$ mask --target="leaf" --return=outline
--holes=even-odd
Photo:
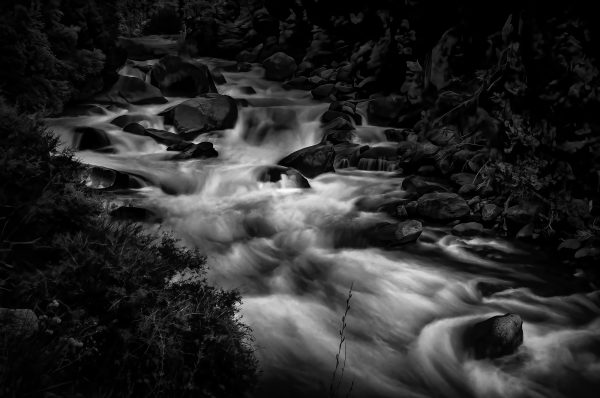
[[[581,247],[581,243],[579,240],[575,239],[567,239],[561,243],[558,247],[558,250],[564,249],[577,250]]]

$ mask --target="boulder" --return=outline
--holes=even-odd
[[[450,178],[454,183],[460,187],[469,184],[475,184],[475,181],[476,175],[472,173],[467,173],[464,172],[460,173],[456,173],[451,175]]]
[[[509,313],[504,315],[495,316],[481,322],[475,324],[468,329],[465,334],[465,346],[473,352],[476,359],[495,358],[514,353],[523,342],[522,318],[518,315]]]
[[[458,224],[452,228],[452,234],[458,236],[477,236],[483,232],[483,228],[482,224],[475,222],[468,222],[466,223],[462,223]]]
[[[126,76],[120,75],[116,83],[107,91],[94,97],[94,102],[120,105],[135,104],[139,105],[150,104],[162,104],[168,102],[159,89],[136,77]]]
[[[369,149],[369,146],[362,146],[358,144],[354,144],[346,142],[344,143],[339,143],[334,145],[335,156],[334,163],[334,169],[339,169],[351,167],[355,167],[358,165],[361,154]]]
[[[354,121],[352,117],[346,113],[337,111],[329,110],[327,110],[320,118],[321,123],[326,124],[334,120],[339,118],[344,119],[354,128],[353,125]]]
[[[408,192],[413,192],[422,195],[427,193],[436,192],[447,192],[449,191],[448,187],[440,183],[430,180],[424,178],[417,175],[412,175],[405,178],[402,182],[402,189]]]
[[[211,93],[216,93],[217,90],[210,71],[207,66],[198,62],[189,61],[177,56],[170,55],[163,58],[153,66],[150,73],[151,77],[151,83],[160,89],[163,95],[174,97],[194,97],[200,94]]]
[[[33,310],[29,309],[20,309],[0,308],[0,336],[19,338],[28,338],[38,331],[39,327],[39,321],[37,316]]]
[[[367,109],[367,117],[370,124],[381,126],[391,126],[395,121],[400,116],[403,105],[404,105],[401,99],[391,96],[386,97],[377,97],[370,100]]]
[[[298,188],[309,188],[311,187],[307,179],[301,174],[296,170],[292,168],[275,165],[271,165],[269,166],[265,166],[258,169],[258,180],[262,182],[277,182],[281,180],[284,175],[289,180]]]
[[[79,150],[91,150],[101,152],[115,152],[111,147],[111,142],[108,135],[105,131],[91,127],[76,127],[74,130],[75,135],[74,137],[75,141],[73,147]]]
[[[263,66],[265,69],[265,75],[266,79],[279,81],[283,81],[293,76],[293,75],[297,68],[297,64],[293,58],[282,52],[277,52],[263,61]]]
[[[399,223],[397,228],[395,232],[395,236],[398,243],[402,244],[416,241],[420,236],[423,230],[421,222],[416,220],[407,220]]]
[[[145,135],[151,137],[157,142],[164,145],[170,146],[182,143],[183,142],[188,142],[184,138],[177,134],[171,133],[167,131],[155,129],[145,129]]]
[[[123,131],[127,132],[128,133],[140,136],[146,136],[146,128],[140,124],[135,122],[132,122],[123,127]]]
[[[315,84],[308,79],[307,77],[303,76],[298,76],[287,81],[281,86],[287,90],[295,89],[300,90],[310,90],[314,88]]]
[[[137,123],[148,120],[148,116],[140,114],[125,114],[120,116],[119,116],[112,120],[110,123],[119,127],[122,128],[132,123]]]
[[[404,244],[416,241],[420,236],[422,232],[422,226],[421,222],[414,220],[408,220],[398,223],[385,222],[379,223],[369,228],[364,232],[370,244],[380,247],[392,249]]]
[[[233,128],[236,123],[238,115],[238,110],[236,101],[231,97],[223,95],[210,93],[212,94],[204,94],[192,99],[186,101],[178,105],[170,111],[169,120],[172,118],[173,124],[179,133],[188,139],[192,139],[204,132]]]
[[[355,130],[354,124],[345,117],[337,117],[333,119],[327,118],[325,122],[322,116],[321,121],[323,125],[322,127],[323,131],[351,130]],[[348,115],[342,114],[346,116]]]
[[[359,159],[358,168],[362,170],[377,171],[393,171],[399,169],[399,157],[397,148],[392,147],[382,146],[380,147],[372,147],[362,153],[361,154]]]
[[[320,143],[309,147],[304,148],[294,152],[278,162],[279,165],[293,168],[299,171],[305,176],[309,178],[313,178],[323,173],[334,172],[334,167],[335,151],[333,145]]]
[[[181,160],[198,159],[202,159],[218,157],[218,152],[214,148],[212,143],[208,142],[200,142],[202,143],[195,144],[189,147],[188,148],[172,157],[171,160]]]
[[[394,142],[398,142],[405,141],[409,132],[405,129],[387,129],[383,131],[387,141]]]
[[[127,76],[134,77],[140,79],[143,81],[147,80],[146,79],[146,73],[137,67],[130,61],[129,60],[122,68],[118,70],[118,74],[123,76]]]
[[[335,92],[335,85],[330,83],[326,83],[328,84],[323,84],[318,86],[312,90],[311,91],[313,98],[318,99],[325,99],[334,94]]]
[[[502,208],[492,203],[487,203],[482,205],[481,212],[482,219],[484,222],[488,222],[495,221],[502,213]]]
[[[419,215],[426,218],[438,221],[449,221],[463,218],[470,213],[470,209],[466,201],[461,197],[455,193],[441,192],[426,193],[418,199],[418,205],[417,210]]]

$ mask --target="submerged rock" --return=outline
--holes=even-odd
[[[304,148],[294,152],[278,162],[279,165],[293,168],[299,171],[305,176],[309,178],[313,178],[321,174],[329,172],[334,172],[334,167],[333,167],[335,156],[334,146],[330,144],[318,144]]]
[[[194,97],[200,94],[211,93],[216,93],[217,90],[210,71],[206,65],[196,62],[185,60],[178,56],[169,55],[163,58],[151,68],[151,83],[160,89],[163,95],[177,97]]]
[[[491,358],[495,358],[514,353],[523,342],[522,318],[518,315],[509,313],[504,315],[495,316],[484,321],[475,324],[465,332],[465,346],[469,349],[473,351],[476,359]]]
[[[441,192],[426,193],[418,199],[418,214],[426,218],[439,221],[449,221],[463,218],[470,213],[470,208],[465,200],[455,193]]]
[[[218,157],[218,152],[214,148],[212,143],[208,142],[202,142],[200,143],[191,145],[188,148],[172,157],[171,160],[181,160],[198,159],[202,159]]]

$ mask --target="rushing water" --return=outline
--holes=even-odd
[[[128,134],[109,122],[123,113],[143,115],[145,127],[165,128],[160,112],[184,99],[171,98],[166,105],[132,107],[128,110],[105,110],[105,114],[47,120],[65,145],[74,145],[74,126],[93,126],[107,131],[117,153],[78,152],[82,162],[137,174],[150,183],[134,193],[161,214],[164,228],[174,230],[186,245],[200,248],[208,257],[211,281],[226,288],[237,288],[243,293],[242,318],[254,331],[256,350],[263,372],[258,396],[299,397],[327,396],[338,350],[340,321],[351,284],[353,289],[346,329],[345,369],[339,395],[344,397],[353,380],[353,397],[597,397],[600,390],[600,292],[581,293],[564,286],[566,282],[545,272],[543,255],[494,237],[463,239],[449,236],[444,228],[426,228],[419,242],[394,251],[368,247],[362,230],[387,218],[382,214],[359,212],[354,205],[358,199],[399,190],[401,178],[392,173],[347,169],[310,179],[311,189],[300,189],[285,178],[275,184],[258,181],[261,166],[272,164],[293,151],[318,142],[322,136],[318,120],[328,105],[314,102],[306,91],[287,91],[261,78],[262,71],[257,68],[247,73],[224,73],[227,83],[218,87],[221,93],[248,100],[234,129],[205,134],[195,141],[212,141],[219,153],[219,158],[178,162],[164,160],[166,148],[149,138]],[[473,360],[462,347],[462,332],[471,323],[508,311],[520,314],[524,320],[524,344],[516,354],[497,360]],[[359,138],[371,145],[385,145],[380,128],[359,127]],[[245,96],[243,86],[252,86],[258,93]],[[204,61],[216,66],[217,59]]]

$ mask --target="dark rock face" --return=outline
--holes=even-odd
[[[194,144],[170,159],[175,160],[203,159],[210,158],[218,157],[218,152],[214,148],[212,143],[208,142],[200,142],[202,143]]]
[[[265,77],[270,80],[283,81],[293,76],[293,75],[297,68],[296,62],[293,58],[282,52],[277,52],[269,57],[263,61],[263,66],[265,69]]]
[[[321,174],[334,171],[333,165],[335,157],[335,151],[333,145],[327,144],[318,144],[301,149],[289,155],[277,163],[280,165],[293,168],[299,171],[305,176],[309,178],[313,178]]]
[[[393,171],[399,169],[399,157],[397,148],[393,147],[372,147],[362,153],[361,154],[358,164],[358,168],[362,170],[379,171]]]
[[[426,218],[439,221],[449,221],[459,219],[464,217],[470,213],[470,209],[466,201],[458,195],[453,193],[441,193],[436,192],[423,195],[418,200],[418,214]]]
[[[404,244],[416,241],[420,236],[422,232],[422,226],[421,222],[414,220],[407,220],[397,224],[395,223],[386,222],[377,224],[366,231],[366,236],[370,243],[376,246],[386,248],[394,248]]]
[[[324,99],[328,97],[334,93],[335,91],[335,85],[330,83],[326,83],[328,84],[324,84],[320,85],[312,90],[311,91],[313,98],[318,99]]]
[[[118,104],[124,105],[129,104],[136,104],[140,105],[149,104],[160,104],[168,102],[159,89],[136,77],[126,76],[121,75],[113,86],[105,93],[95,97],[95,100],[101,103]]]
[[[178,132],[188,139],[192,138],[202,132],[224,129],[233,128],[237,120],[238,114],[237,102],[232,98],[228,96],[216,94],[205,94],[184,102],[177,106],[171,111],[173,122]]]
[[[74,131],[76,135],[76,142],[74,147],[79,150],[90,150],[102,152],[113,152],[108,134],[104,131],[93,127],[76,127]]]
[[[134,122],[132,122],[123,127],[123,131],[127,132],[128,133],[140,136],[144,136],[146,135],[146,131],[145,127],[138,123]]]
[[[408,192],[413,192],[422,195],[427,193],[436,192],[449,192],[449,188],[442,184],[435,181],[424,178],[417,175],[412,175],[405,178],[402,183],[402,188]]]
[[[483,228],[482,224],[475,222],[470,222],[466,223],[462,223],[457,225],[453,227],[452,232],[454,235],[461,236],[475,236],[481,234]]]
[[[369,146],[362,146],[358,144],[354,144],[346,142],[340,143],[334,145],[335,156],[334,163],[334,168],[339,169],[351,167],[355,167],[358,165],[361,154],[369,149]]]
[[[176,134],[161,130],[155,129],[145,129],[145,135],[151,137],[157,142],[164,145],[170,146],[174,145],[179,144],[186,141],[182,137]]]
[[[416,220],[407,220],[399,223],[395,233],[398,243],[402,244],[417,241],[421,234],[423,230],[421,222]]]
[[[311,187],[307,179],[295,169],[291,168],[274,165],[262,167],[258,171],[258,180],[262,182],[277,182],[281,180],[284,175],[293,182],[296,187],[301,188],[309,188]]]
[[[476,359],[495,358],[514,353],[523,342],[522,318],[518,315],[509,313],[501,316],[495,316],[486,320],[473,325],[465,334],[465,346],[473,351]]]
[[[197,62],[189,61],[177,56],[170,55],[163,58],[151,68],[151,83],[160,89],[163,95],[167,96],[182,97],[194,97],[200,94],[211,93],[216,93],[217,90],[210,71],[207,66]]]
[[[128,125],[132,123],[138,123],[142,121],[148,120],[147,116],[139,114],[125,114],[120,116],[119,116],[112,120],[110,123],[119,127],[123,128]]]

